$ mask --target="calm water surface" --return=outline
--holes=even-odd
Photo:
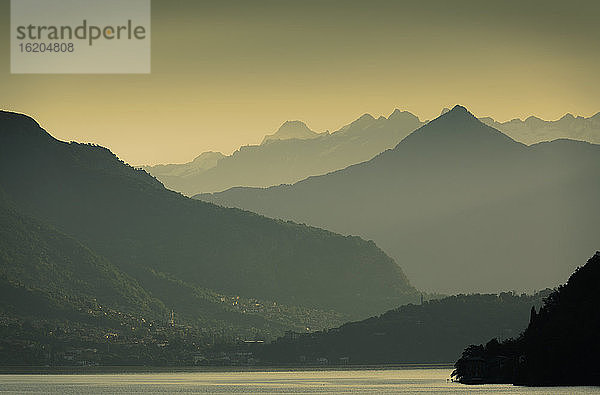
[[[447,381],[452,369],[396,369],[390,370],[298,371],[252,372],[195,372],[173,373],[151,373],[52,375],[0,375],[0,394],[35,394],[44,393],[67,394],[93,394],[100,393],[113,394],[152,393],[158,394],[171,393],[265,393],[269,392],[298,394],[305,393],[355,393],[359,392],[380,393],[470,393],[478,394],[489,393],[518,394],[600,394],[600,387],[527,388],[504,385],[467,386]]]

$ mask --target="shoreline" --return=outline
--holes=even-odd
[[[96,374],[131,374],[154,373],[175,373],[236,372],[274,372],[297,371],[339,371],[362,370],[393,370],[416,369],[453,369],[454,365],[450,363],[418,363],[410,364],[401,364],[363,365],[330,365],[284,365],[270,366],[266,365],[256,366],[163,366],[159,367],[149,366],[87,366],[83,367],[71,366],[0,366],[0,375],[38,375],[45,374],[49,375]]]

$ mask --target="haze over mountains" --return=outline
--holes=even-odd
[[[219,152],[208,151],[201,154],[192,161],[187,163],[179,164],[162,164],[151,166],[141,166],[141,168],[154,176],[167,187],[175,185],[176,186],[180,185],[181,181],[188,178],[197,176],[207,170],[215,167],[220,159],[227,157]]]
[[[519,119],[515,119],[505,122],[498,122],[489,117],[479,118],[482,122],[499,130],[516,140],[529,145],[530,144],[564,138],[600,144],[600,112],[588,118],[578,116],[576,117],[568,113],[556,121],[546,121],[534,116],[530,116],[524,120]]]
[[[376,119],[367,113],[334,133],[314,133],[304,123],[297,121],[285,122],[275,134],[266,136],[261,145],[243,146],[231,155],[220,159],[213,168],[199,170],[179,176],[173,176],[172,169],[156,166],[143,168],[159,179],[169,188],[190,195],[203,192],[221,191],[234,186],[255,186],[262,187],[298,181],[311,175],[322,174],[364,161],[393,146],[404,137],[422,124],[417,117],[405,111],[395,110],[388,118],[380,117]],[[185,164],[179,165],[182,169],[190,167]]]
[[[317,133],[311,130],[302,121],[286,121],[275,134],[265,136],[261,145],[244,146],[230,156],[225,156],[220,153],[208,152],[202,154],[190,163],[148,166],[141,167],[157,178],[169,188],[190,195],[206,192],[218,192],[234,186],[264,187],[295,182],[310,176],[323,174],[368,160],[387,149],[391,149],[412,131],[424,124],[414,115],[405,111],[395,110],[388,118],[382,117],[376,119],[367,113],[350,124],[333,133]],[[524,121],[517,119],[500,123],[489,117],[480,118],[481,121],[501,131],[517,141],[530,144],[563,138],[600,143],[600,113],[588,118],[567,114],[558,121],[547,121],[531,116]],[[445,107],[442,114],[450,110]]]
[[[215,334],[226,348],[243,339],[272,338],[289,329],[300,333],[269,346],[251,343],[264,363],[317,362],[324,356],[332,363],[366,363],[430,362],[452,360],[464,345],[498,335],[511,336],[525,326],[527,310],[546,294],[461,295],[471,291],[524,290],[542,289],[563,281],[574,266],[569,259],[587,254],[598,245],[600,146],[565,139],[527,146],[476,119],[464,107],[458,106],[406,136],[399,144],[368,161],[293,184],[267,188],[234,188],[221,193],[199,195],[204,199],[352,234],[359,234],[376,242],[191,199],[169,190],[144,171],[127,166],[103,146],[56,141],[32,119],[22,115],[0,111],[0,314],[8,340],[2,343],[1,364],[60,362],[60,358],[36,351],[59,346],[63,350],[75,343],[97,348],[113,332],[120,336],[118,352],[100,352],[104,364],[193,362],[193,351],[216,349]],[[313,141],[329,136],[306,133],[305,125],[293,121],[279,137],[299,137],[285,140],[273,137],[261,144],[266,147],[286,141]],[[399,267],[406,267],[411,279],[424,290],[462,294],[414,306],[420,296]],[[221,160],[218,153],[205,153],[191,165],[190,172]],[[394,116],[377,120],[362,116],[363,127],[353,125],[359,136],[376,122],[386,126]],[[166,324],[165,318],[174,309],[179,324]],[[174,174],[187,170],[177,166],[164,168]],[[375,242],[397,258],[398,266]],[[364,320],[340,326],[351,319]],[[62,331],[58,341],[53,332]]]
[[[302,140],[315,138],[319,136],[319,134],[309,129],[307,125],[300,121],[286,121],[274,134],[265,136],[261,144],[263,144],[277,140],[282,140],[297,139]]]
[[[482,123],[463,107],[457,107],[410,134],[393,149],[384,152],[370,160],[326,175],[311,177],[292,185],[284,185],[267,188],[233,188],[222,193],[202,194],[197,198],[226,206],[242,208],[276,218],[286,218],[342,233],[357,234],[374,241],[399,262],[417,288],[449,293],[477,291],[528,290],[542,289],[563,282],[574,269],[574,262],[581,262],[600,242],[595,227],[600,220],[600,146],[578,141],[560,140],[527,146]]]
[[[114,274],[105,281],[119,281],[136,295],[144,301],[157,300],[158,304],[209,321],[235,322],[247,327],[268,325],[263,318],[238,314],[219,307],[219,295],[233,295],[304,308],[307,315],[367,316],[417,298],[415,289],[410,285],[399,266],[371,242],[293,223],[273,220],[254,214],[189,199],[169,190],[145,172],[126,165],[107,149],[95,145],[61,142],[52,137],[29,117],[0,111],[0,187],[5,193],[6,206],[15,209],[3,209],[3,227],[16,230],[2,241],[7,244],[0,257],[4,276],[11,283],[34,287],[36,283],[28,280],[27,275],[42,277],[50,269],[58,288],[67,283],[62,274],[79,273],[81,259],[90,262],[82,278],[76,280],[85,291],[87,282],[104,278],[93,273],[103,270]],[[24,262],[18,255],[20,250],[27,250],[40,260]],[[50,238],[61,240],[65,248],[56,254],[47,248],[58,248],[57,244],[43,241]],[[52,255],[65,254],[62,264],[52,262]]]

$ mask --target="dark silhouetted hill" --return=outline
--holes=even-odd
[[[371,160],[322,176],[310,177],[298,183],[267,188],[235,188],[219,193],[198,195],[197,198],[229,207],[238,207],[276,218],[288,219],[328,229],[343,234],[355,234],[373,240],[402,266],[413,284],[421,289],[445,293],[472,292],[498,292],[503,289],[530,291],[560,284],[574,269],[573,263],[583,260],[582,254],[597,245],[596,227],[600,219],[600,146],[572,140],[559,140],[527,146],[480,122],[462,106],[456,107],[410,134],[393,149],[385,151]]]
[[[166,308],[161,302],[153,298],[132,278],[122,272],[109,262],[75,240],[42,223],[19,212],[6,198],[0,189],[0,281],[2,281],[2,309],[10,311],[13,315],[63,318],[75,315],[92,303],[110,307],[117,310],[155,319],[166,315]]]
[[[126,165],[106,148],[85,144],[60,142],[52,137],[30,118],[12,113],[0,112],[0,184],[8,196],[25,213],[48,223],[102,255],[120,270],[134,278],[151,294],[162,300],[166,299],[163,282],[145,281],[139,270],[149,270],[193,288],[207,288],[223,294],[233,295],[322,310],[331,310],[355,317],[366,316],[415,299],[415,292],[396,263],[371,242],[289,222],[277,221],[244,211],[224,208],[190,199],[164,188],[162,184],[145,172]]]
[[[466,341],[483,341],[492,336],[505,338],[515,336],[527,326],[527,315],[532,305],[540,306],[542,298],[551,291],[547,290],[532,296],[515,294],[508,292],[497,295],[487,294],[459,295],[426,302],[422,305],[406,305],[369,319],[345,324],[340,327],[310,334],[290,333],[265,347],[263,358],[267,361],[277,364],[317,364],[325,357],[328,364],[383,364],[447,362],[455,360],[463,348]]]
[[[260,333],[264,336],[273,336],[291,328],[298,330],[343,322],[345,315],[293,306],[280,305],[274,307],[268,302],[236,296],[220,294],[212,290],[196,286],[141,265],[128,267],[128,275],[84,245],[50,226],[20,212],[0,190],[0,277],[2,297],[0,304],[0,313],[8,316],[31,319],[89,321],[88,309],[102,315],[102,309],[129,314],[150,321],[166,322],[166,318],[171,309],[175,309],[179,321],[212,331],[217,330],[243,335]]]
[[[538,312],[532,307],[528,328],[518,337],[501,343],[494,338],[485,345],[472,345],[466,348],[461,358],[456,362],[454,375],[461,381],[467,383],[510,383],[541,386],[560,385],[600,385],[600,369],[596,363],[600,348],[597,338],[600,328],[600,316],[597,311],[600,298],[596,288],[600,278],[600,252],[596,252],[595,256],[588,260],[585,266],[578,268],[565,284],[549,295]]]

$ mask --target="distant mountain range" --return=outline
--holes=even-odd
[[[306,124],[300,121],[286,121],[274,134],[265,136],[262,143],[263,144],[275,141],[294,139],[303,140],[315,138],[320,135],[308,128]]]
[[[456,107],[413,132],[394,147],[367,161],[326,175],[311,177],[297,183],[266,188],[233,188],[221,193],[197,195],[199,199],[230,207],[238,207],[276,218],[289,219],[347,234],[357,234],[373,240],[400,263],[413,283],[419,288],[443,293],[541,289],[564,281],[575,267],[573,263],[582,261],[586,252],[597,247],[600,240],[596,231],[600,218],[600,145],[564,139],[527,146],[482,123],[463,107]]]
[[[554,121],[548,121],[532,116],[524,120],[519,119],[515,119],[505,122],[498,122],[489,117],[479,118],[482,122],[499,130],[516,140],[529,145],[545,141],[550,141],[558,139],[570,139],[574,140],[585,141],[596,144],[600,144],[600,112],[588,118],[578,116],[576,117],[571,114],[567,114],[558,120]]]
[[[197,193],[220,191],[236,186],[251,186],[262,187],[298,181],[312,175],[322,174],[364,161],[393,146],[415,129],[423,124],[416,116],[404,111],[395,110],[388,118],[380,117],[376,119],[367,113],[350,124],[333,133],[315,133],[300,121],[285,122],[276,133],[265,137],[261,145],[244,146],[229,156],[220,158],[212,168],[198,167],[191,164],[150,166],[142,167],[166,185],[166,187],[190,196]]]
[[[142,166],[141,168],[155,177],[168,188],[176,190],[175,186],[180,186],[182,181],[186,179],[195,177],[216,166],[219,160],[227,157],[219,152],[213,152],[211,151],[202,153],[191,162],[180,164],[172,164],[148,166]]]
[[[376,119],[367,114],[333,133],[317,133],[311,130],[301,121],[286,121],[275,134],[265,136],[261,145],[244,146],[229,157],[213,152],[203,153],[190,163],[148,166],[142,167],[171,189],[190,195],[207,192],[217,192],[236,186],[264,187],[295,182],[310,176],[320,175],[371,159],[375,155],[392,148],[411,132],[424,124],[414,115],[405,111],[395,110],[388,118],[380,117]],[[517,141],[530,144],[564,138],[600,144],[600,113],[588,118],[568,114],[556,121],[545,121],[532,116],[523,121],[518,119],[500,123],[488,117],[479,118],[482,122],[499,130]],[[442,114],[450,110],[444,109]]]
[[[53,299],[80,299],[84,305],[94,297],[113,308],[155,312],[159,315],[171,309],[201,325],[281,330],[290,326],[327,325],[351,317],[365,317],[418,298],[416,291],[408,282],[399,266],[372,242],[294,223],[274,220],[236,209],[228,209],[190,199],[168,190],[145,172],[126,165],[107,149],[96,145],[63,142],[55,139],[27,116],[0,111],[0,189],[3,195],[0,267],[5,282],[39,292]],[[256,300],[247,310],[237,309],[228,297],[238,295],[240,304]],[[267,302],[281,307],[279,316],[261,308]]]

